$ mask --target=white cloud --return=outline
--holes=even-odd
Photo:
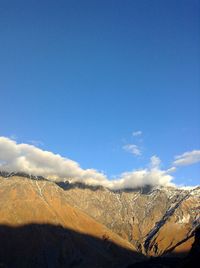
[[[175,157],[175,161],[172,163],[176,166],[183,166],[190,165],[195,163],[200,162],[200,150],[194,150],[192,151],[183,153],[183,154],[176,156]]]
[[[156,169],[140,169],[142,170],[137,170],[135,171],[122,173],[119,179],[114,181],[110,182],[112,186],[111,188],[117,189],[143,187],[141,186],[147,185],[156,186],[154,185],[167,186],[174,186],[173,182],[172,184],[173,177],[162,170]]]
[[[140,130],[136,131],[135,130],[132,134],[134,137],[139,136],[143,135],[142,134],[142,131]]]
[[[172,166],[172,168],[171,166],[168,170],[167,168],[167,173],[172,173],[176,171],[177,169],[177,168]]]
[[[146,169],[137,170],[129,172],[125,172],[120,175],[119,178],[113,180],[109,180],[106,175],[94,169],[82,169],[78,163],[69,159],[48,151],[46,151],[29,144],[19,144],[15,141],[5,137],[0,137],[0,170],[12,172],[23,172],[34,175],[40,175],[53,180],[63,180],[67,179],[73,182],[79,181],[91,185],[101,185],[113,189],[141,187],[148,184],[151,185],[172,185],[173,177],[166,171],[159,169],[160,159],[154,155],[151,159],[151,163],[150,168]]]
[[[74,179],[91,180],[91,178],[96,179],[100,181],[105,179],[104,174],[100,173],[93,169],[87,169],[85,170],[81,168],[78,163],[67,158],[61,157],[60,155],[47,151],[45,151],[32,145],[26,144],[17,144],[16,141],[4,137],[0,137],[0,162],[2,163],[0,167],[1,170],[12,171],[20,171],[25,172],[29,174],[40,175],[47,177],[50,177],[55,179],[60,178],[66,178],[66,177]]]
[[[141,151],[139,147],[137,145],[133,144],[126,144],[128,145],[124,145],[123,148],[124,150],[132,154],[137,156],[141,155]]]
[[[159,158],[159,156],[158,158],[155,154],[154,156],[152,156],[150,160],[151,160],[150,165],[152,169],[159,169],[160,168],[161,160]]]

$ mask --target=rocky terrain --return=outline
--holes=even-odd
[[[159,256],[165,253],[186,252],[190,249],[194,241],[193,232],[200,223],[200,187],[190,190],[183,190],[176,188],[151,188],[113,192],[107,189],[100,187],[90,187],[78,185],[72,185],[60,183],[59,185],[65,190],[67,200],[70,205],[80,208],[89,215],[109,228],[122,237],[130,242],[136,247],[138,251],[146,255],[155,256]]]
[[[52,182],[47,181],[27,179],[21,177],[14,176],[10,179],[0,178],[0,261],[1,267],[116,267],[125,261],[131,262],[140,259],[140,255],[136,251],[133,245],[119,236],[78,209],[73,207],[68,204],[63,190]]]
[[[105,188],[84,185],[79,183],[73,184],[67,182],[53,182],[46,180],[42,177],[30,176],[20,173],[20,174],[0,172],[0,267],[135,267],[174,267],[175,263],[179,266],[179,258],[187,258],[190,262],[194,253],[187,253],[199,251],[199,239],[196,234],[200,223],[200,187],[189,190],[174,188],[156,188],[146,187],[142,189],[130,189],[118,191],[111,191]]]

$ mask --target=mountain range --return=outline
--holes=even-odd
[[[28,175],[23,173],[14,173],[0,172],[0,267],[90,267],[186,267],[198,259],[200,255],[200,241],[199,237],[200,219],[200,187],[185,189],[170,187],[152,187],[147,185],[143,188],[118,190],[114,191],[100,186],[92,186],[80,183],[71,183],[67,181],[52,181],[39,176]]]

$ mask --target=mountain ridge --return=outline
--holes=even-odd
[[[60,224],[65,228],[72,229],[79,232],[88,233],[93,236],[94,234],[101,240],[112,241],[132,252],[133,262],[141,261],[140,256],[153,257],[158,257],[173,256],[179,254],[186,255],[190,251],[195,240],[194,234],[196,229],[200,226],[200,187],[188,190],[181,189],[170,187],[159,187],[140,189],[132,189],[113,191],[101,186],[90,186],[79,183],[59,182],[50,181],[40,176],[29,175],[22,173],[10,173],[0,172],[0,210],[1,220],[0,224],[29,224],[33,223],[42,224],[46,223],[55,225]],[[7,222],[2,220],[7,218]],[[31,222],[26,220],[31,218]],[[9,206],[10,210],[6,210]]]

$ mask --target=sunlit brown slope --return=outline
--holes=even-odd
[[[182,252],[188,253],[190,250],[194,241],[194,232],[200,225],[200,188],[188,190],[164,187],[140,189],[124,190],[114,192],[102,187],[95,187],[79,184],[80,183],[71,184],[67,182],[56,183],[48,181],[43,178],[37,180],[32,176],[28,179],[26,174],[22,177],[14,176],[7,178],[0,177],[0,224],[3,224],[3,232],[5,232],[5,226],[22,226],[22,229],[16,230],[16,234],[31,229],[26,225],[34,223],[38,225],[30,225],[34,230],[39,228],[41,234],[46,232],[46,230],[52,230],[58,235],[54,235],[60,240],[63,232],[56,227],[61,226],[65,232],[65,236],[64,241],[71,241],[61,246],[58,252],[68,252],[67,259],[73,254],[69,253],[72,247],[73,252],[87,250],[90,254],[80,254],[89,266],[88,262],[94,266],[100,263],[102,267],[106,267],[111,264],[117,267],[116,263],[126,265],[129,261],[130,254],[126,255],[132,251],[131,258],[131,263],[140,260],[141,254],[149,256],[183,256]],[[67,264],[66,256],[63,263]],[[126,248],[126,253],[120,249]],[[67,237],[73,237],[72,241]],[[136,248],[138,255],[134,252]],[[7,235],[4,240],[7,241]],[[65,230],[72,231],[70,233]],[[69,249],[69,244],[72,245]]]
[[[194,242],[194,232],[200,224],[200,189],[197,188],[192,191],[186,195],[186,197],[181,200],[177,206],[174,211],[168,218],[166,221],[151,238],[147,250],[149,255],[160,255],[165,252],[178,253],[189,252]]]
[[[60,250],[59,257],[61,260],[54,259],[54,264],[58,262],[58,266],[55,265],[51,267],[62,267],[61,262],[64,267],[72,267],[67,261],[71,258],[77,259],[77,254],[82,261],[74,267],[117,267],[124,262],[125,259],[128,264],[130,258],[131,262],[138,259],[138,254],[134,252],[134,247],[129,242],[124,240],[104,226],[88,216],[76,208],[74,208],[67,204],[66,197],[64,191],[52,182],[32,180],[18,177],[13,177],[8,179],[0,178],[0,231],[3,235],[0,236],[0,258],[6,254],[2,253],[4,249],[3,245],[6,240],[7,234],[4,233],[9,231],[13,233],[12,228],[22,228],[22,234],[26,228],[34,231],[36,225],[36,230],[40,230],[32,239],[35,241],[30,241],[30,245],[37,244],[37,239],[43,238],[44,241],[50,240],[54,233],[54,228],[48,228],[44,226],[53,226],[58,228],[62,228],[62,235],[56,235],[58,231],[55,231],[55,236],[60,237],[59,250]],[[21,258],[21,265],[15,267],[27,267]],[[5,253],[12,258],[13,251]],[[38,246],[43,247],[46,243],[41,242]],[[3,267],[4,260],[0,259],[0,263]],[[18,238],[21,231],[16,231]],[[32,262],[28,267],[35,267]],[[40,231],[48,229],[48,231]],[[33,256],[35,251],[32,251]],[[5,241],[3,241],[3,236]]]
[[[200,189],[186,190],[169,187],[151,189],[145,193],[138,190],[119,191],[115,192],[99,187],[80,187],[80,185],[68,185],[65,191],[66,197],[69,203],[74,206],[80,208],[89,215],[132,243],[139,251],[146,255],[157,256],[170,252],[177,253],[189,251],[194,240],[193,232],[200,223]]]

